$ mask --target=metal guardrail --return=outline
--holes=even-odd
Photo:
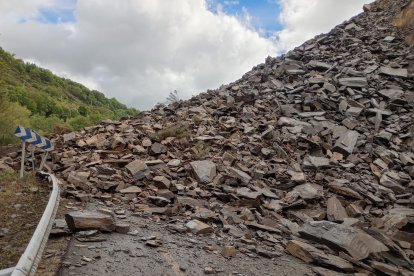
[[[25,251],[14,268],[8,268],[0,271],[0,276],[28,276],[35,275],[40,260],[48,239],[59,204],[60,196],[58,181],[56,177],[52,174],[40,172],[41,175],[48,177],[53,186],[53,188],[47,205],[39,223]]]

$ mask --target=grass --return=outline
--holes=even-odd
[[[178,123],[174,125],[172,125],[161,130],[156,133],[156,137],[161,140],[163,140],[169,137],[174,137],[178,139],[189,138],[191,134],[191,131],[188,124],[182,123]]]
[[[206,143],[202,141],[198,141],[193,148],[194,153],[194,157],[197,159],[202,159],[206,157],[210,154],[210,146]]]
[[[0,228],[8,230],[4,236],[0,238],[0,269],[15,266],[26,247],[42,215],[47,203],[48,199],[49,190],[47,185],[39,180],[32,174],[28,174],[21,179],[16,172],[2,171],[0,174]]]

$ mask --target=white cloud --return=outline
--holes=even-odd
[[[254,31],[249,29],[235,18],[222,13],[214,14],[208,10],[203,0],[165,0],[117,1],[92,0],[77,2],[75,9],[76,22],[63,24],[44,24],[33,20],[19,24],[12,21],[0,22],[0,45],[20,57],[37,61],[41,65],[61,74],[68,75],[102,89],[108,96],[116,98],[127,104],[141,108],[148,109],[157,102],[164,101],[170,91],[177,89],[183,98],[237,79],[245,72],[258,63],[262,62],[267,55],[277,53],[272,42],[261,37]]]
[[[284,26],[283,30],[277,33],[278,41],[278,45],[281,49],[288,50],[321,33],[326,33],[335,26],[362,12],[362,8],[363,4],[372,2],[374,0],[279,0],[282,10],[279,17],[281,22]]]
[[[31,60],[61,75],[72,78],[85,84],[89,87],[101,90],[110,97],[115,97],[126,104],[143,109],[149,109],[156,103],[165,100],[171,90],[177,89],[181,97],[187,97],[238,79],[253,66],[264,61],[267,55],[276,56],[281,49],[297,45],[316,34],[327,30],[361,10],[364,0],[280,0],[283,10],[280,16],[285,28],[279,34],[279,42],[262,37],[248,25],[248,19],[228,15],[220,10],[213,13],[206,7],[216,0],[125,0],[121,1],[101,0],[72,0],[76,22],[53,24],[46,24],[33,20],[39,16],[39,8],[60,8],[64,0],[22,0],[16,1],[0,0],[0,46],[26,60]],[[22,19],[26,19],[25,23],[17,23]]]

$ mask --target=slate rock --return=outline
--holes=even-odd
[[[350,272],[354,271],[353,265],[349,262],[335,255],[327,254],[321,250],[314,247],[313,246],[298,240],[292,240],[287,243],[286,250],[292,255],[302,260],[307,263],[311,263],[323,266],[330,267],[343,271]]]
[[[329,221],[340,222],[341,222],[346,218],[348,217],[347,213],[341,202],[334,196],[333,196],[328,199],[327,204],[327,216]]]
[[[216,167],[215,163],[209,160],[204,160],[202,161],[194,161],[190,163],[191,168],[197,180],[201,183],[206,184],[212,182],[217,173],[216,171]]]
[[[299,231],[301,237],[329,246],[331,249],[345,252],[352,256],[356,260],[362,260],[367,258],[370,254],[390,251],[389,248],[379,241],[375,239],[361,230],[353,227],[349,227],[327,221],[313,221],[305,224]]]
[[[395,77],[407,78],[408,76],[408,71],[407,69],[397,68],[385,67],[381,67],[380,69],[380,73],[386,75],[390,76]]]
[[[144,178],[150,174],[150,172],[147,166],[144,161],[140,160],[134,160],[125,166],[125,167],[131,174],[133,176],[138,180],[140,180]]]
[[[212,227],[207,224],[195,219],[186,223],[186,225],[187,229],[188,229],[195,234],[208,234],[213,232],[214,231]]]
[[[241,183],[247,185],[251,180],[253,178],[246,173],[240,170],[233,167],[229,167],[228,170],[229,176],[233,177],[239,180],[240,180]]]
[[[363,88],[368,86],[368,82],[366,78],[364,77],[351,77],[349,78],[341,78],[338,80],[341,85],[349,87],[359,88]]]
[[[151,145],[150,152],[153,155],[157,155],[161,154],[166,153],[168,149],[167,148],[165,145],[159,144],[161,143],[156,142]]]
[[[160,189],[169,189],[171,184],[170,180],[163,176],[156,176],[153,178],[154,184],[155,186]]]
[[[328,168],[330,165],[330,161],[328,158],[322,157],[310,156],[306,156],[303,161],[303,168],[306,169],[317,169]]]
[[[115,228],[115,222],[111,215],[96,212],[88,211],[73,211],[65,214],[65,219],[68,226],[72,231],[87,230],[113,231]]]
[[[123,194],[128,194],[141,193],[142,191],[142,189],[136,186],[131,186],[124,189],[121,189],[119,192]]]
[[[347,131],[339,138],[337,140],[333,149],[333,150],[341,153],[347,156],[353,153],[355,146],[358,140],[359,135],[357,131]]]

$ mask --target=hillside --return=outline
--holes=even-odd
[[[26,63],[0,48],[0,145],[15,141],[12,134],[15,126],[19,123],[33,128],[44,134],[66,129],[71,130],[76,130],[82,127],[95,124],[104,119],[119,119],[128,115],[135,115],[139,112],[122,104],[113,98],[108,100],[103,93],[89,89],[82,85],[71,80],[56,76],[48,70],[40,68],[34,64]]]

